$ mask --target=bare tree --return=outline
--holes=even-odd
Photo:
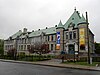
[[[12,57],[15,58],[16,58],[16,50],[17,49],[13,48],[9,50],[8,49],[7,55]]]
[[[29,49],[29,52],[32,53],[36,53],[40,55],[43,54],[49,53],[50,52],[48,44],[44,44],[46,43],[42,44],[40,42],[36,42],[36,43],[33,44],[35,45],[31,45]]]

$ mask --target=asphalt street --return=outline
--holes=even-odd
[[[0,75],[100,75],[100,72],[99,71],[95,71],[81,70],[76,69],[62,68],[55,67],[45,66],[36,65],[28,64],[14,63],[8,62],[4,62],[0,61]]]

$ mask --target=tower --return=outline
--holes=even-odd
[[[61,20],[60,21],[57,28],[56,29],[56,33],[57,37],[56,42],[56,48],[57,52],[59,52],[63,50],[64,50],[64,28],[62,23]]]

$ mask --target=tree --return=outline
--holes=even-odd
[[[9,50],[8,49],[7,55],[13,57],[13,58],[16,57],[16,50],[17,49],[13,48]]]
[[[2,47],[0,47],[0,55],[3,55],[4,53],[4,48]]]
[[[43,54],[49,53],[50,52],[48,44],[41,44],[40,42],[36,42],[35,44],[30,46],[29,51],[31,53],[36,53],[40,55]]]
[[[95,43],[95,52],[96,54],[100,54],[100,43]]]
[[[4,40],[0,39],[0,55],[3,55],[4,53]]]
[[[32,45],[28,47],[29,54],[30,53],[34,53],[34,49],[35,49],[34,45]]]

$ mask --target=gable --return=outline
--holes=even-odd
[[[64,25],[64,28],[67,29],[69,27],[70,23],[76,24],[75,25],[76,28],[77,26],[77,24],[82,22],[86,22],[84,16],[82,14],[82,18],[79,13],[79,12],[75,10],[74,12]]]

